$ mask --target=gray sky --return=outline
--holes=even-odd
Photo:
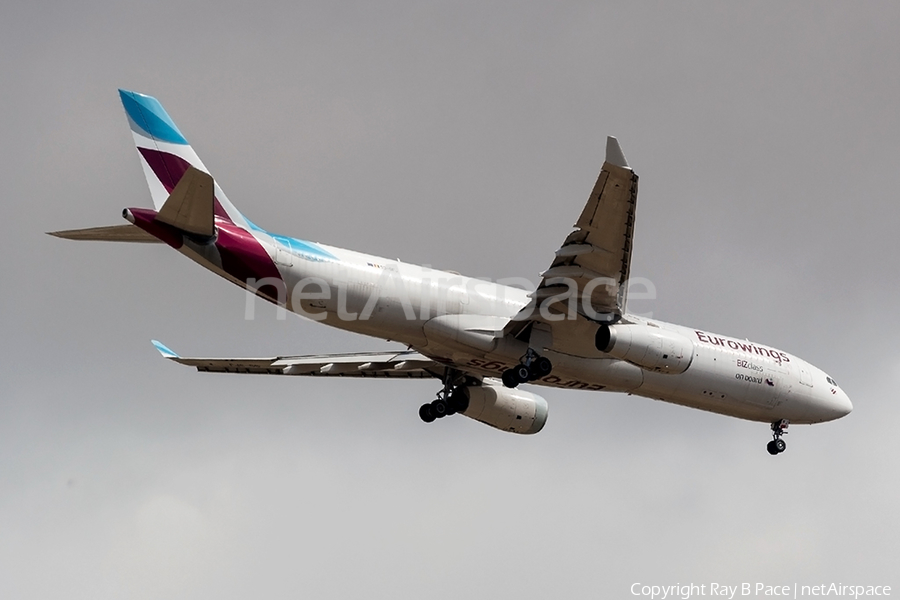
[[[0,310],[0,598],[547,598],[625,598],[632,583],[900,584],[900,481],[898,320],[900,136],[900,6],[896,3],[481,3],[362,3],[5,2],[0,9],[2,247]],[[765,451],[768,427],[628,396],[545,390],[552,409],[547,426],[537,437],[510,436],[457,416],[426,427],[415,412],[437,389],[429,382],[363,382],[201,374],[163,362],[148,341],[156,337],[184,354],[262,355],[380,349],[387,344],[289,318],[260,303],[255,321],[244,321],[245,293],[164,247],[68,243],[43,236],[45,230],[120,223],[120,210],[151,203],[117,96],[119,86],[158,96],[234,202],[257,224],[303,238],[485,277],[537,276],[579,215],[602,162],[606,134],[617,135],[641,182],[632,273],[654,281],[659,299],[640,307],[662,319],[768,343],[804,357],[833,375],[851,395],[856,411],[836,423],[790,429],[788,452],[774,460]]]

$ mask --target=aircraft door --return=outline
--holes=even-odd
[[[290,250],[283,247],[280,243],[276,243],[276,248],[274,260],[279,265],[289,267],[293,266],[293,254]]]
[[[773,408],[779,406],[786,400],[791,388],[790,383],[790,378],[785,376],[785,373],[770,367],[765,372],[764,384],[766,388],[766,392],[765,396],[767,405]]]

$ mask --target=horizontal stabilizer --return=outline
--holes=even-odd
[[[131,224],[50,232],[47,234],[64,239],[88,241],[105,241],[139,243],[160,243],[160,240],[136,226]]]
[[[210,175],[193,167],[189,167],[171,193],[156,217],[157,221],[170,225],[188,233],[208,237],[214,235],[214,181]]]

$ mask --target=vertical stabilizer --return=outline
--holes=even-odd
[[[163,107],[155,98],[135,92],[120,89],[119,94],[125,110],[151,194],[155,209],[159,211],[190,167],[208,174],[208,170]],[[217,183],[213,182],[213,199],[215,216],[229,220],[244,228],[249,226],[241,214],[229,201]]]

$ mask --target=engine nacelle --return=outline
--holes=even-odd
[[[691,340],[677,333],[646,325],[616,324],[618,325],[601,325],[596,335],[595,342],[598,350],[651,371],[670,374],[680,374],[687,370],[693,358],[694,348]]]
[[[538,395],[516,389],[489,385],[469,386],[461,389],[468,399],[468,406],[461,414],[501,430],[521,434],[533,434],[539,432],[546,422],[548,414],[548,405],[545,399]]]

